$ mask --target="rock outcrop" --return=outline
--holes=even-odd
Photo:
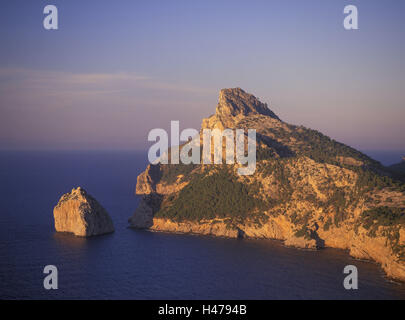
[[[153,224],[154,215],[159,209],[161,202],[161,197],[156,193],[149,193],[142,198],[133,216],[128,219],[131,227],[138,228],[148,228],[152,227],[154,223]],[[139,176],[138,179],[139,182]]]
[[[264,115],[277,120],[281,120],[268,108],[267,104],[261,102],[254,96],[246,92],[239,88],[234,88],[230,89],[222,89],[219,94],[219,101],[216,109],[216,113],[207,119],[203,119],[202,129],[208,128],[212,129],[217,128],[223,130],[229,128],[234,128],[238,121],[239,121],[247,116],[260,115]]]
[[[79,187],[63,195],[54,209],[53,214],[54,214],[55,228],[57,232],[66,232],[75,234],[76,236],[87,237],[105,234],[114,232],[114,228],[112,220],[106,210],[90,195],[86,191],[80,187]]]
[[[405,280],[405,186],[393,172],[376,161],[356,150],[333,140],[317,131],[286,123],[255,97],[239,88],[221,90],[216,113],[202,122],[202,129],[257,129],[257,161],[255,174],[248,176],[237,175],[237,165],[185,165],[159,164],[151,165],[138,177],[136,193],[142,197],[139,207],[129,221],[131,226],[159,231],[203,234],[235,238],[240,237],[284,240],[285,245],[309,249],[332,247],[348,250],[353,257],[377,261],[391,278]]]

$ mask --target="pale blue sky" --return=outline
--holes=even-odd
[[[0,15],[0,149],[143,149],[148,146],[147,135],[150,129],[158,127],[168,128],[170,120],[179,120],[182,128],[190,127],[199,128],[201,120],[214,112],[220,88],[241,87],[257,96],[285,121],[314,128],[342,142],[364,150],[370,149],[405,150],[405,67],[405,2],[398,0],[358,0],[196,1],[105,1],[55,0],[51,1],[3,0]],[[59,31],[47,31],[42,27],[43,9],[46,4],[55,4],[59,10]],[[359,31],[346,31],[343,27],[343,7],[348,4],[356,4],[359,10]]]

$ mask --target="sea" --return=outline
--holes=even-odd
[[[136,209],[139,199],[134,193],[137,176],[147,165],[147,152],[116,151],[1,151],[0,156],[0,299],[222,299],[405,299],[405,284],[391,281],[385,277],[381,268],[376,263],[354,260],[346,251],[329,248],[318,251],[308,251],[285,247],[281,242],[272,240],[230,239],[193,235],[162,233],[128,228],[128,219]],[[115,233],[86,239],[55,232],[53,224],[53,209],[62,195],[81,185],[104,206],[112,217],[115,227]],[[358,272],[358,290],[346,290],[342,284],[346,276],[343,272],[346,265],[356,265]],[[58,271],[58,289],[44,289],[44,267],[48,265],[55,265]],[[398,163],[402,153],[368,153],[386,164]]]

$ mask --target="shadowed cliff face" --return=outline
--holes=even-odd
[[[216,113],[202,122],[202,129],[257,129],[257,169],[253,176],[238,176],[237,165],[162,165],[150,166],[138,177],[136,193],[144,196],[139,207],[129,221],[133,227],[165,231],[205,234],[230,237],[244,237],[278,239],[284,240],[286,245],[314,249],[327,246],[349,250],[354,257],[374,260],[380,263],[388,275],[394,278],[405,280],[405,186],[395,178],[393,173],[376,161],[356,150],[333,140],[317,131],[300,126],[292,125],[280,120],[267,106],[252,95],[238,88],[221,90]]]
[[[400,179],[405,182],[405,157],[402,157],[402,161],[400,163],[392,165],[389,167],[390,171],[394,173],[395,174],[399,175]]]

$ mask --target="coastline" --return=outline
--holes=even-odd
[[[148,227],[130,226],[130,228],[137,229],[142,229],[154,232],[162,232],[167,233],[217,237],[231,239],[248,239],[280,241],[286,247],[302,250],[311,251],[318,251],[327,248],[340,249],[347,252],[353,259],[376,263],[383,271],[387,278],[401,283],[405,283],[405,268],[400,262],[394,259],[393,255],[385,245],[386,238],[370,238],[361,232],[352,238],[350,233],[347,233],[347,242],[343,241],[339,236],[330,238],[324,235],[326,233],[319,233],[323,240],[322,246],[318,245],[315,239],[307,239],[300,237],[296,237],[293,232],[288,225],[280,226],[274,220],[267,223],[261,228],[257,229],[240,225],[235,228],[230,228],[222,221],[218,221],[214,223],[211,221],[204,221],[200,223],[188,221],[180,222],[174,222],[169,219],[157,218],[153,218],[152,226]],[[346,232],[344,229],[339,231]]]

